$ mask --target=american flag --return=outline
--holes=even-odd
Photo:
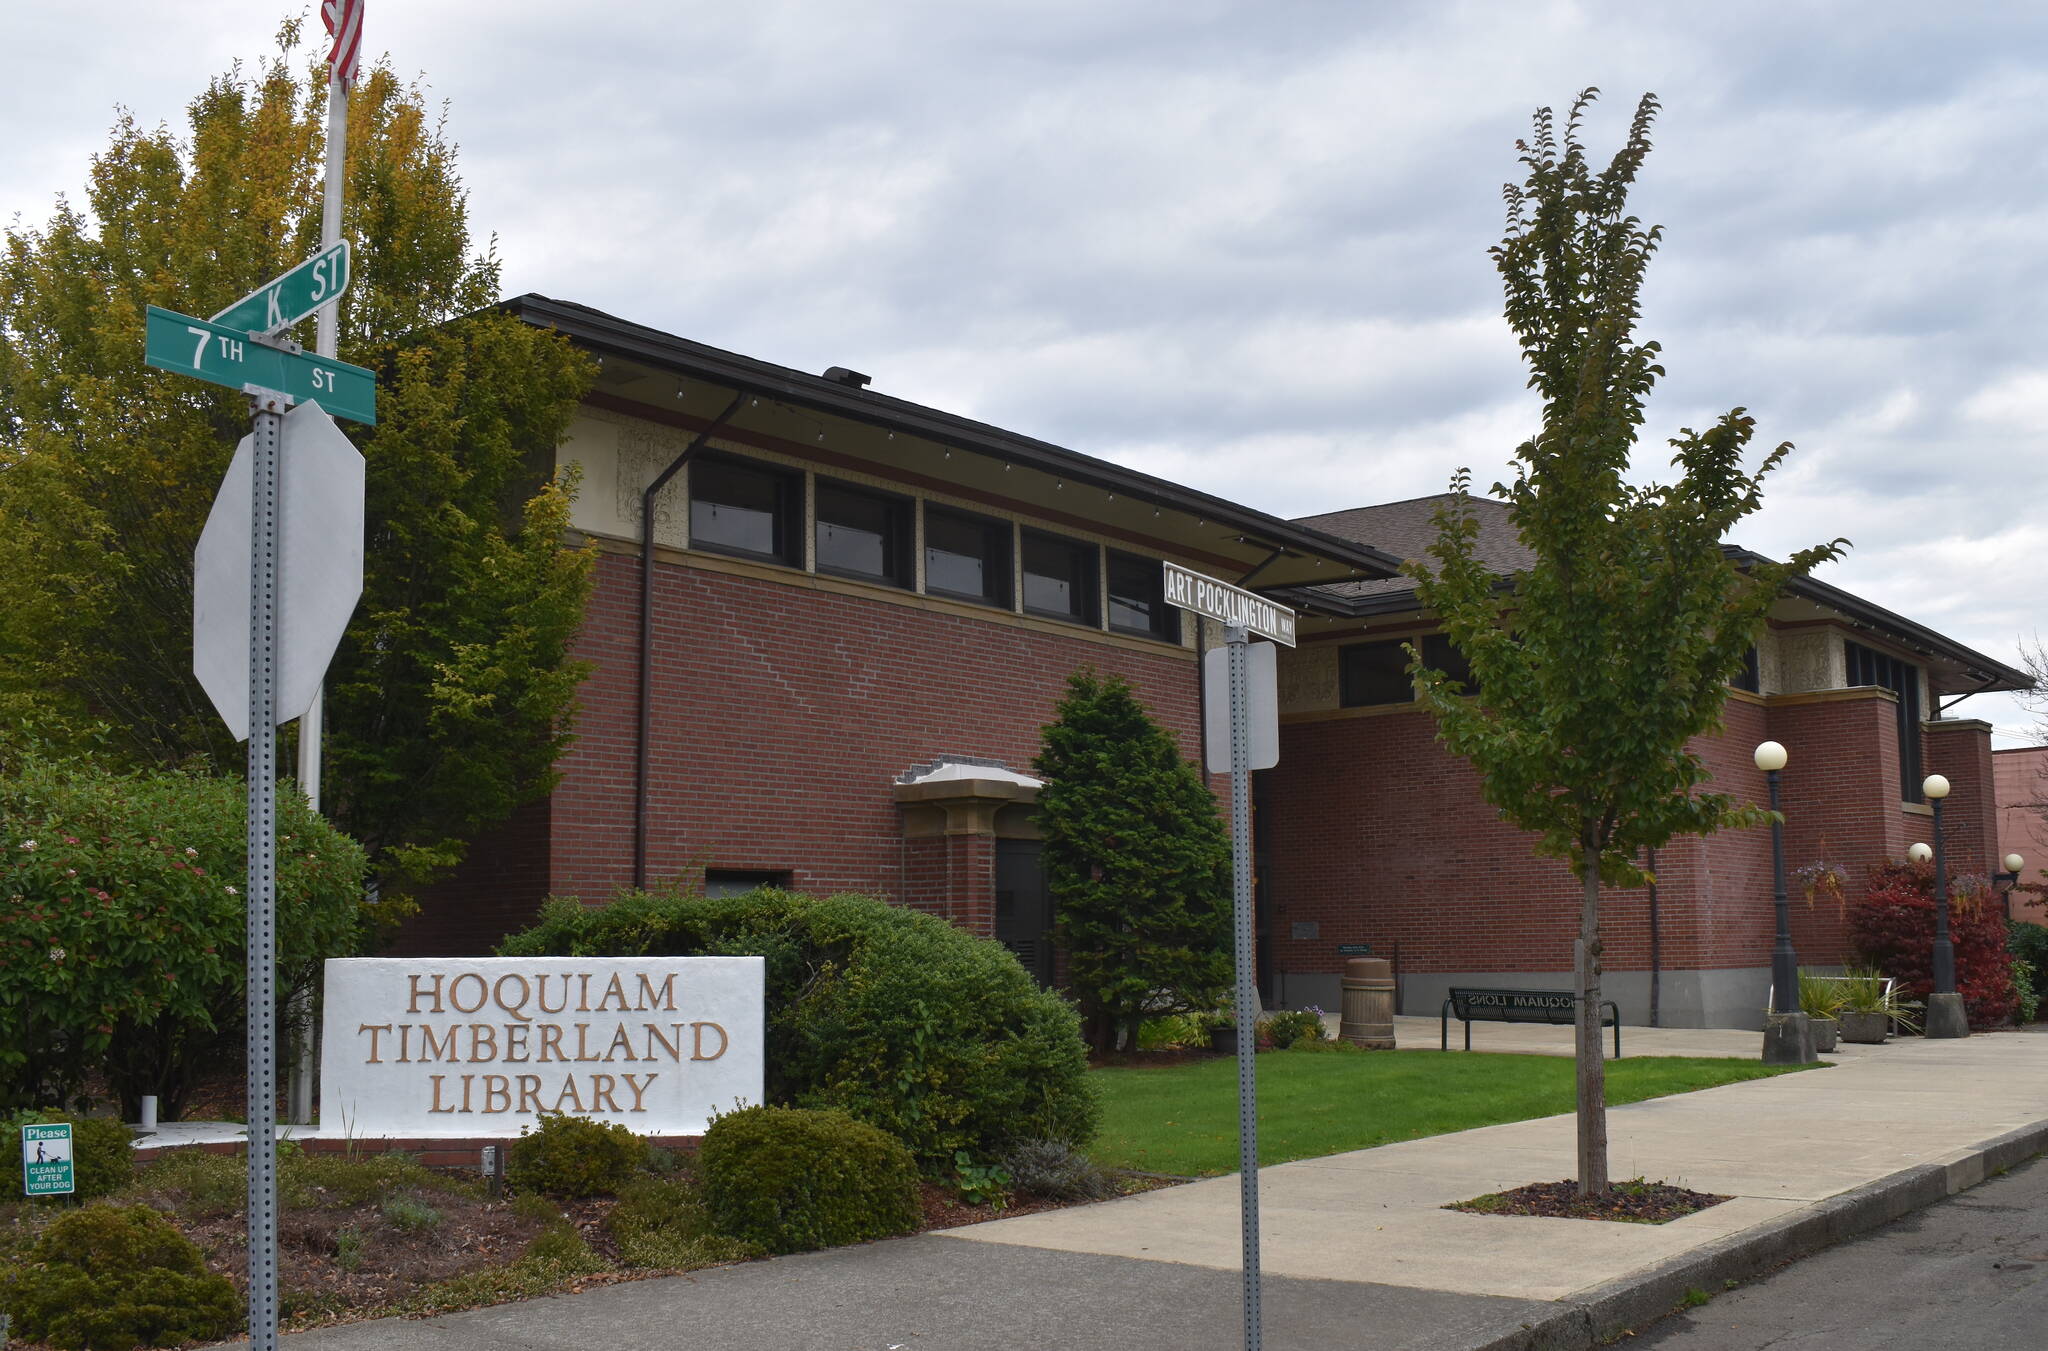
[[[321,7],[323,24],[334,41],[328,57],[331,78],[343,88],[351,86],[360,74],[361,0],[324,0]]]

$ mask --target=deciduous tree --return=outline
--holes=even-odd
[[[1768,814],[1705,786],[1709,773],[1687,743],[1717,728],[1728,688],[1787,581],[1838,555],[1844,540],[1802,550],[1785,563],[1739,566],[1721,548],[1730,528],[1760,507],[1763,480],[1791,449],[1781,444],[1750,471],[1743,467],[1755,423],[1738,407],[1702,433],[1683,428],[1672,442],[1676,482],[1638,487],[1625,478],[1659,364],[1659,344],[1635,340],[1641,285],[1662,233],[1626,213],[1627,195],[1648,153],[1657,100],[1642,98],[1622,147],[1603,171],[1589,164],[1580,125],[1597,92],[1589,89],[1573,102],[1560,137],[1549,108],[1537,111],[1532,140],[1518,144],[1527,179],[1506,189],[1508,229],[1492,255],[1505,287],[1507,315],[1542,403],[1541,430],[1515,450],[1515,480],[1493,486],[1535,562],[1505,590],[1475,550],[1479,527],[1460,471],[1451,504],[1439,513],[1431,563],[1411,567],[1421,597],[1470,664],[1475,692],[1410,655],[1442,741],[1480,770],[1486,800],[1534,837],[1537,851],[1568,862],[1583,893],[1576,945],[1579,1191],[1592,1196],[1609,1187],[1599,1016],[1602,969],[1600,886],[1643,882],[1637,859],[1676,836],[1760,823]]]
[[[295,70],[298,24],[286,24],[273,59],[217,77],[190,105],[184,135],[121,115],[92,167],[83,204],[63,203],[43,228],[8,230],[0,275],[0,722],[33,726],[45,744],[84,743],[131,766],[201,763],[238,768],[241,758],[190,673],[192,549],[248,410],[241,394],[143,367],[144,307],[208,315],[317,250],[326,86],[320,69]],[[330,674],[326,809],[373,852],[388,895],[452,865],[475,833],[550,786],[551,765],[565,743],[578,671],[567,654],[589,578],[589,555],[562,549],[570,484],[552,481],[552,452],[588,380],[587,362],[563,341],[488,310],[500,283],[494,252],[474,249],[455,150],[424,95],[376,66],[351,91],[344,234],[354,251],[353,286],[341,305],[340,358],[378,371],[380,420],[374,429],[344,424],[368,460],[366,591]]]

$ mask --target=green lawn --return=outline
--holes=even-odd
[[[1573,1060],[1555,1056],[1453,1053],[1418,1050],[1371,1054],[1272,1052],[1257,1056],[1260,1163],[1273,1164],[1482,1126],[1570,1112],[1574,1106]],[[1103,1131],[1090,1152],[1098,1165],[1185,1176],[1213,1175],[1237,1170],[1237,1061],[1223,1057],[1174,1067],[1101,1069],[1090,1072],[1104,1103]],[[1749,1080],[1807,1067],[1775,1067],[1744,1059],[1643,1057],[1607,1063],[1607,1099],[1611,1105]]]

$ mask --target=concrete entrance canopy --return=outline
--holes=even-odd
[[[893,786],[894,799],[904,808],[904,883],[906,904],[939,914],[969,931],[988,937],[995,933],[995,843],[998,837],[1035,838],[1037,833],[1029,818],[1043,782],[999,765],[946,758],[908,773]]]

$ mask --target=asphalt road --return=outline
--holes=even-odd
[[[2038,1351],[2048,1344],[2048,1156],[1856,1239],[1785,1268],[1764,1279],[1714,1296],[1709,1303],[1670,1318],[1617,1346],[1685,1351],[1916,1351],[1956,1346],[1974,1351]]]

